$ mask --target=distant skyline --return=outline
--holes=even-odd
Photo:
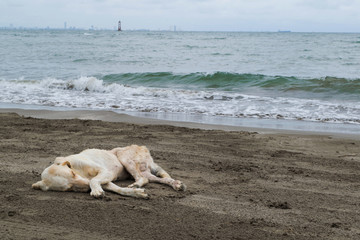
[[[122,29],[127,30],[137,29],[166,30],[174,29],[186,31],[267,31],[290,30],[294,32],[360,32],[360,0],[176,0],[172,1],[164,0],[140,0],[134,1],[114,0],[0,0],[0,27],[22,27],[29,28],[33,27],[46,28],[69,28],[73,27],[87,29],[116,29],[118,20],[122,20]]]

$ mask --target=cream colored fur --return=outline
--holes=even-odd
[[[186,186],[180,181],[172,179],[162,168],[155,164],[147,148],[143,146],[132,145],[124,148],[116,148],[109,151],[97,149],[88,149],[78,154],[56,158],[53,164],[44,170],[41,176],[42,180],[32,185],[33,189],[39,189],[45,191],[51,190],[58,191],[75,191],[86,192],[90,190],[90,195],[97,197],[104,197],[104,190],[115,192],[121,195],[142,198],[149,197],[141,187],[150,182],[156,182],[166,184],[177,190],[185,190]],[[136,182],[125,188],[116,185],[111,181],[128,179],[131,175]]]

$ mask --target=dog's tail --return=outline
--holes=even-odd
[[[152,163],[150,167],[151,171],[151,173],[158,177],[163,178],[171,178],[169,174],[163,169],[155,163]]]

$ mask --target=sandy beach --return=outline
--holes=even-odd
[[[0,239],[7,239],[292,239],[360,239],[360,157],[358,136],[336,136],[274,131],[262,132],[251,129],[241,129],[177,123],[173,126],[160,121],[140,119],[123,115],[121,121],[112,121],[110,117],[88,115],[87,119],[79,119],[78,112],[66,115],[48,111],[18,111],[19,114],[2,111],[0,115],[0,163]],[[94,199],[87,193],[63,192],[44,192],[31,189],[31,184],[39,180],[41,172],[58,156],[66,156],[90,148],[109,149],[132,144],[144,145],[149,148],[155,161],[165,169],[175,178],[183,181],[188,187],[187,192],[177,192],[166,186],[152,183],[145,187],[150,196],[149,200],[136,199],[108,193],[103,200]],[[132,181],[116,182],[121,186],[128,186]]]

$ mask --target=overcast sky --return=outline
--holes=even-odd
[[[29,27],[42,27],[63,28],[66,21],[68,27],[90,28],[92,26],[100,28],[113,28],[117,25],[117,21],[121,20],[124,29],[138,29],[167,30],[175,24],[178,30],[201,31],[275,31],[279,30],[329,32],[360,32],[360,0],[126,0],[4,0],[0,0],[0,26]]]

